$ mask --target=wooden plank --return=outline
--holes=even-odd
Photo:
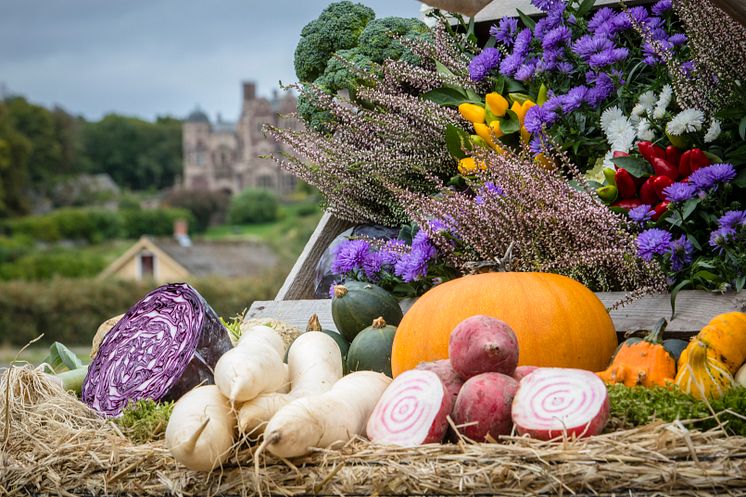
[[[317,226],[275,298],[277,300],[297,300],[314,298],[314,282],[316,265],[327,248],[336,236],[354,224],[337,218],[325,212]]]
[[[746,1],[742,0],[711,0],[715,5],[719,7],[734,19],[746,27]]]
[[[723,312],[736,311],[746,312],[746,291],[739,294],[732,293],[721,295],[713,294],[702,291],[680,291],[677,300],[677,314],[667,328],[669,332],[686,337],[696,334],[712,317]],[[261,301],[253,302],[244,319],[270,317],[286,322],[303,330],[311,314],[317,314],[324,328],[335,329],[331,314],[330,300],[271,301]],[[620,337],[625,331],[649,327],[662,317],[669,318],[671,313],[669,294],[647,296],[637,300],[620,309],[611,311],[611,316]],[[612,305],[624,296],[623,292],[597,293],[602,302],[608,306]],[[405,301],[401,307],[406,311],[411,305],[412,301]]]

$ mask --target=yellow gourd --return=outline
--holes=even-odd
[[[714,357],[708,351],[709,347],[707,343],[695,337],[681,357],[679,365],[679,370],[676,376],[675,382],[682,391],[702,400],[721,397],[726,391],[735,385],[735,381],[726,364]]]
[[[717,315],[698,333],[697,338],[706,343],[710,348],[710,354],[725,364],[731,374],[735,374],[746,361],[746,313],[738,312],[730,312]]]

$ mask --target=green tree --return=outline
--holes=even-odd
[[[270,191],[248,188],[233,198],[231,202],[228,214],[229,222],[233,224],[246,224],[268,222],[277,220],[279,208],[277,196]]]
[[[6,102],[0,101],[0,217],[26,214],[29,208],[26,192],[28,185],[28,162],[32,149],[32,143],[22,134],[15,130]]]

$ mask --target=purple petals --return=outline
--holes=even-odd
[[[669,232],[658,228],[653,228],[642,232],[638,235],[637,240],[638,254],[644,261],[651,261],[654,255],[662,255],[668,252],[671,247],[672,237]]]

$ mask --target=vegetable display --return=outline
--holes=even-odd
[[[403,314],[396,298],[381,288],[370,283],[352,281],[341,285],[334,286],[334,296],[332,300],[332,317],[337,329],[348,341],[352,342],[358,333],[370,325],[374,319],[381,317],[390,325],[397,326],[401,322]]]
[[[738,312],[728,312],[716,316],[698,333],[697,338],[707,344],[712,355],[726,365],[731,374],[735,374],[746,361],[746,313]]]
[[[521,380],[518,390],[513,401],[512,418],[518,432],[543,440],[549,440],[567,433],[568,436],[585,437],[601,434],[608,420],[610,407],[606,386],[599,377],[588,371],[573,369],[551,368],[539,368]]]
[[[495,372],[488,372],[474,376],[467,380],[458,395],[453,410],[453,419],[460,433],[472,440],[480,442],[486,441],[488,435],[496,441],[500,435],[510,435],[513,423],[511,416],[511,409],[513,400],[519,385],[517,381],[507,375]]]
[[[702,400],[722,397],[726,391],[735,385],[735,381],[726,364],[709,352],[711,348],[699,338],[695,338],[682,355],[679,365],[679,370],[676,376],[675,382],[682,391]]]
[[[349,371],[371,370],[383,373],[391,378],[391,352],[396,330],[394,326],[388,325],[383,318],[378,318],[373,321],[372,325],[360,332],[350,344],[346,364]]]
[[[165,433],[166,445],[176,460],[195,471],[209,471],[224,463],[230,454],[230,450],[234,442],[235,416],[228,401],[215,385],[207,385],[193,389],[180,398],[174,406]]]
[[[284,344],[280,336],[272,328],[259,326],[243,333],[236,347],[224,354],[218,361],[215,367],[215,382],[222,394],[226,396],[232,403],[249,401],[262,393],[274,392],[282,388],[287,382],[287,371],[282,359],[285,352]]]
[[[420,363],[415,369],[420,370],[430,371],[436,374],[440,379],[446,389],[447,392],[452,398],[453,403],[463,385],[464,381],[452,368],[450,360],[446,359],[436,361]]]
[[[315,447],[325,448],[336,442],[346,442],[356,435],[363,435],[370,415],[392,379],[383,374],[370,371],[357,371],[349,374],[335,383],[331,390],[323,394],[310,396],[295,400],[278,411],[266,426],[264,444],[269,451],[279,457],[296,457],[306,455]]]
[[[674,379],[676,372],[676,363],[673,356],[663,345],[662,335],[666,326],[666,319],[661,319],[653,330],[648,333],[643,339],[631,338],[621,344],[614,357],[611,366],[597,375],[606,383],[622,383],[628,386],[640,385],[649,387],[654,385],[663,386]]]
[[[325,393],[343,376],[343,366],[338,344],[329,334],[317,331],[307,331],[292,343],[288,352],[288,366],[291,388],[289,393],[265,393],[243,404],[238,413],[238,421],[240,432],[251,435],[257,435],[263,432],[270,419],[282,408],[295,399]]]
[[[82,401],[104,416],[118,416],[131,400],[147,399],[158,400],[175,400],[200,383],[214,383],[213,369],[221,356],[232,348],[228,333],[212,309],[195,289],[184,283],[163,285],[149,293],[129,310],[106,335],[90,365],[82,389]]]
[[[442,442],[448,427],[447,418],[453,406],[453,400],[437,374],[431,371],[415,369],[401,374],[389,385],[376,405],[367,424],[366,433],[371,442],[411,447],[428,443]]]
[[[520,349],[518,365],[568,367],[598,371],[606,368],[617,345],[615,328],[605,307],[595,294],[579,283],[567,277],[546,273],[507,273],[503,272],[471,275],[452,280],[435,287],[418,299],[408,311],[398,328],[392,351],[392,371],[395,376],[415,367],[419,362],[448,358],[448,345],[451,332],[459,322],[468,317],[479,314],[491,316],[507,323],[514,330]]]

